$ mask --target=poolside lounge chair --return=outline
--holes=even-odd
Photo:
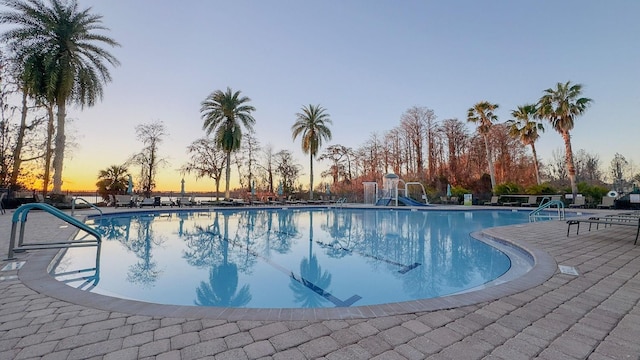
[[[533,196],[529,196],[529,198],[527,202],[521,204],[521,206],[528,207],[537,207],[538,205],[537,198],[539,197],[536,195],[531,195]]]
[[[176,202],[179,207],[186,206],[191,206],[196,205],[195,200],[192,196],[191,198],[185,197],[180,197],[178,198],[177,198]]]
[[[114,207],[132,207],[136,204],[135,203],[132,196],[130,195],[113,195]]]
[[[499,196],[492,196],[490,201],[486,201],[485,200],[484,205],[499,205]]]
[[[151,206],[155,207],[156,205],[155,199],[153,198],[143,198],[142,201],[138,202],[137,206],[142,207],[147,206]]]
[[[636,245],[640,234],[640,216],[622,217],[617,216],[613,216],[597,217],[591,217],[587,219],[573,219],[567,221],[568,226],[567,233],[567,237],[568,237],[572,225],[577,225],[576,231],[576,235],[579,233],[580,223],[589,223],[589,231],[591,231],[591,226],[596,223],[596,229],[598,229],[599,225],[603,225],[606,227],[616,225],[629,226],[633,226],[637,227],[636,235],[634,245]]]
[[[614,197],[604,196],[602,199],[602,203],[597,205],[597,208],[602,208],[609,209],[613,207],[615,202],[615,198]]]
[[[585,197],[583,196],[577,196],[574,202],[568,206],[571,208],[584,208],[585,206]]]

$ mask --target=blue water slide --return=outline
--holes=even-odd
[[[422,203],[410,198],[402,196],[398,196],[398,201],[402,203],[407,206],[426,206],[426,204],[424,203]]]

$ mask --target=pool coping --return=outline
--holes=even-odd
[[[234,321],[241,320],[261,320],[270,321],[303,320],[359,319],[448,309],[490,301],[520,292],[542,284],[557,271],[557,263],[549,254],[534,247],[523,241],[515,242],[509,239],[489,235],[483,231],[474,233],[514,247],[533,259],[533,265],[530,271],[518,278],[483,289],[442,297],[376,305],[333,308],[280,308],[265,309],[243,308],[209,307],[158,304],[141,301],[124,299],[93,293],[71,287],[53,278],[49,273],[61,251],[52,249],[29,253],[28,259],[18,273],[20,280],[28,287],[40,293],[71,303],[108,311],[141,315],[179,317],[197,319],[214,319]],[[524,225],[508,225],[510,227]]]

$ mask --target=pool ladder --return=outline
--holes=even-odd
[[[14,253],[30,250],[44,249],[48,249],[97,246],[96,257],[96,270],[99,266],[99,261],[101,244],[102,238],[99,232],[80,221],[66,214],[53,206],[43,203],[30,203],[20,206],[14,213],[12,219],[12,223],[9,247],[7,260],[11,260],[15,259]],[[24,235],[28,212],[34,209],[38,209],[46,212],[85,232],[87,234],[79,239],[69,241],[65,241],[42,243],[24,243]],[[19,237],[16,245],[16,237],[18,230],[19,223]],[[88,236],[93,237],[93,239],[87,239]]]
[[[565,220],[565,210],[564,203],[560,200],[550,200],[547,196],[542,201],[540,206],[534,210],[529,213],[529,221],[534,222],[540,219],[552,219]],[[554,208],[555,207],[557,211],[555,216],[552,212],[547,211],[543,214],[543,210],[550,210]]]

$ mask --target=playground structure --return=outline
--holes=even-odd
[[[381,189],[378,188],[378,182],[363,182],[364,190],[364,203],[379,206],[397,206],[401,205],[410,206],[426,206],[430,205],[423,185],[418,182],[406,182],[399,178],[396,174],[391,173],[384,175]]]

